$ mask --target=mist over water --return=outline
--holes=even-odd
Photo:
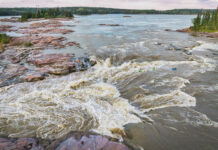
[[[71,131],[86,131],[90,130],[102,134],[120,138],[120,135],[114,134],[110,131],[115,128],[119,128],[125,130],[127,134],[126,141],[131,144],[148,149],[154,150],[159,149],[209,149],[214,150],[218,148],[218,101],[217,97],[218,89],[218,75],[217,71],[218,55],[218,40],[200,38],[190,36],[186,33],[170,32],[165,31],[165,29],[170,29],[174,30],[189,27],[194,16],[172,15],[133,15],[129,18],[124,18],[123,15],[92,15],[90,16],[76,16],[74,21],[63,22],[66,24],[77,25],[74,27],[66,27],[74,30],[76,32],[64,36],[81,44],[82,49],[77,49],[45,50],[45,53],[55,53],[80,51],[77,55],[84,55],[86,52],[93,60],[97,61],[97,65],[91,68],[87,71],[75,73],[65,76],[47,79],[39,82],[31,83],[23,83],[1,88],[0,89],[0,135],[12,137],[39,137],[45,139],[56,139],[66,134]],[[121,24],[116,27],[108,26],[100,26],[97,24]]]

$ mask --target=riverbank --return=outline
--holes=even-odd
[[[186,29],[180,29],[175,31],[179,32],[188,33],[192,35],[193,36],[202,36],[210,38],[218,38],[218,32],[197,32],[193,31],[189,28],[184,28]]]

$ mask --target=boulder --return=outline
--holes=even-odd
[[[118,24],[99,24],[99,26],[121,26]]]
[[[70,62],[73,57],[74,59],[74,54],[44,54],[28,59],[28,62],[37,66],[50,65],[54,64],[59,63],[59,64],[65,62]]]
[[[4,138],[0,138],[0,150],[44,150],[44,148],[37,143],[39,142],[34,139],[30,138],[21,138],[17,140],[13,139],[9,140]]]
[[[0,87],[6,86],[10,85],[14,83],[18,83],[20,82],[20,78],[19,77],[23,75],[27,70],[27,68],[18,64],[8,64],[10,65],[6,65],[2,70],[2,73],[0,73]]]
[[[60,144],[56,149],[57,150],[130,150],[126,146],[120,143],[111,141],[106,137],[99,135],[91,135],[87,136],[85,135],[80,137],[76,136],[72,136],[65,141]]]
[[[165,31],[169,31],[168,32],[173,30],[169,29],[165,29]]]
[[[42,150],[46,149],[51,150],[129,150],[129,148],[123,144],[114,139],[112,139],[109,137],[104,136],[95,134],[74,133],[69,136],[63,136],[62,138],[58,139],[52,141],[39,139],[39,140],[31,138],[24,138],[12,139],[0,138],[0,150]]]
[[[175,30],[178,32],[192,32],[190,28],[186,28],[184,29]]]
[[[72,41],[73,42],[69,42],[64,45],[70,46],[74,46],[80,48],[81,48],[80,44],[76,42]]]
[[[45,79],[46,75],[45,73],[37,72],[32,72],[34,73],[30,73],[21,77],[20,76],[21,80],[23,80],[25,82],[33,82]]]
[[[19,75],[24,73],[27,69],[27,68],[19,64],[10,64],[6,66],[3,72],[5,74],[15,74]]]

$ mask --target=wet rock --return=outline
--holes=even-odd
[[[35,44],[35,46],[41,47],[52,46],[58,48],[58,47],[62,47],[63,45],[62,41],[66,38],[60,37],[55,37],[49,36],[45,37],[47,36],[41,37],[41,36],[39,37],[35,36],[37,37],[32,37],[31,35],[31,43]]]
[[[94,61],[89,61],[91,60],[87,57],[81,57],[79,58],[72,58],[72,62],[74,62],[76,69],[76,71],[82,71],[86,70],[92,66],[96,64],[96,62]]]
[[[41,34],[45,33],[50,34],[67,34],[75,31],[68,29],[53,28],[50,29],[42,29],[28,30],[20,30],[19,33],[26,34]]]
[[[63,25],[61,22],[53,20],[50,20],[48,21],[36,23],[31,24],[30,27],[31,28],[51,28],[64,26]]]
[[[205,37],[214,38],[218,38],[218,32],[214,33],[210,33],[204,34],[207,36]]]
[[[49,65],[57,63],[70,62],[72,58],[76,57],[73,55],[75,54],[44,54],[28,59],[28,62],[33,64],[37,66]]]
[[[55,75],[64,75],[69,74],[69,69],[66,67],[62,67],[64,68],[57,68],[53,69],[55,68],[50,68],[49,73]]]
[[[155,45],[159,45],[159,46],[163,44],[163,43],[158,42],[154,42]]]
[[[8,63],[8,64],[12,63],[13,64],[19,63],[25,60],[29,55],[32,51],[32,49],[27,48],[23,49],[25,48],[16,47],[18,48],[9,48],[11,47],[7,48],[8,49],[3,52],[5,53],[0,54],[0,56],[1,60]]]
[[[218,32],[213,33],[201,32],[195,32],[190,29],[190,28],[187,28],[183,29],[175,30],[178,32],[182,32],[189,33],[193,36],[204,36],[210,38],[218,38]]]
[[[111,141],[107,138],[103,136],[97,135],[91,135],[87,136],[85,135],[80,137],[76,136],[73,136],[69,138],[65,141],[60,144],[56,149],[57,150],[92,150],[130,150],[126,146],[120,143]]]
[[[33,82],[45,79],[46,75],[45,73],[35,72],[31,73],[30,73],[21,77],[21,81],[22,80],[25,82]]]
[[[184,28],[186,29],[181,29],[175,30],[178,32],[193,32],[189,29],[191,28]]]
[[[90,61],[88,57],[85,57],[75,58],[74,54],[44,54],[42,55],[36,56],[32,58],[28,59],[28,62],[38,67],[43,67],[49,74],[60,75],[65,75],[72,72],[78,71],[82,71],[86,70],[92,66],[96,64],[95,63],[94,61]]]
[[[23,74],[27,69],[27,68],[19,64],[10,64],[6,66],[2,74],[4,73],[5,74]]]
[[[2,138],[0,138],[0,150],[44,150],[44,148],[38,144],[38,143],[35,139],[29,138],[21,138],[17,140],[14,139],[10,140]]]
[[[118,24],[99,24],[99,26],[121,26]]]
[[[13,17],[9,19],[0,19],[0,22],[14,22],[12,23],[16,22],[19,22],[19,18],[17,17]]]
[[[166,31],[168,32],[173,30],[169,29],[165,29],[165,31]]]
[[[188,55],[193,55],[191,54],[193,53],[188,50],[183,50],[184,53]]]
[[[176,46],[172,45],[174,44],[169,44],[168,48],[166,49],[171,50],[175,50],[179,51],[183,49]]]
[[[27,68],[21,65],[17,64],[8,64],[10,65],[6,65],[4,68],[3,66],[2,73],[0,73],[0,87],[7,86],[13,83],[19,83],[20,81],[19,76],[24,75],[27,70]]]
[[[11,32],[16,30],[10,29],[14,26],[6,25],[0,25],[0,32]]]
[[[38,72],[46,75],[46,73],[47,75],[49,71],[49,67],[45,66],[46,67],[39,68],[35,68],[35,72]]]
[[[75,46],[79,48],[81,48],[80,44],[76,42],[72,42],[74,41],[66,43],[67,46]]]
[[[12,28],[14,26],[6,25],[0,25],[0,28]]]
[[[133,16],[131,16],[122,16],[125,18],[129,18]]]
[[[0,138],[0,150],[45,150],[43,149],[52,150],[129,150],[129,148],[115,139],[113,139],[109,137],[104,136],[93,133],[87,133],[73,132],[75,133],[70,133],[58,139],[52,140],[46,140],[29,138],[9,139],[4,138]]]
[[[59,75],[64,75],[68,74],[72,72],[75,72],[76,70],[76,66],[74,62],[65,62],[61,64],[57,64],[53,65],[49,68],[49,72],[50,74]]]
[[[37,48],[43,49],[49,47],[59,48],[64,47],[63,41],[66,39],[63,37],[46,36],[39,35],[41,36],[35,35],[26,35],[28,36],[17,37],[13,37],[12,39],[12,43],[22,43],[29,42],[35,45],[33,46],[35,47],[39,47]]]

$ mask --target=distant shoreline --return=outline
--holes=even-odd
[[[143,10],[125,9],[118,9],[110,8],[92,7],[59,7],[60,10],[64,10],[72,12],[75,15],[82,15],[101,14],[127,14],[131,15],[136,14],[143,14],[141,15],[148,14],[162,14],[181,15],[194,15],[199,13],[202,9],[181,9],[163,10]],[[34,13],[35,12],[39,9],[41,10],[44,9],[48,9],[50,8],[0,8],[0,16],[8,16],[21,15],[24,13],[30,12]],[[208,9],[203,9],[203,11],[210,10]],[[215,9],[210,9],[211,11]]]

